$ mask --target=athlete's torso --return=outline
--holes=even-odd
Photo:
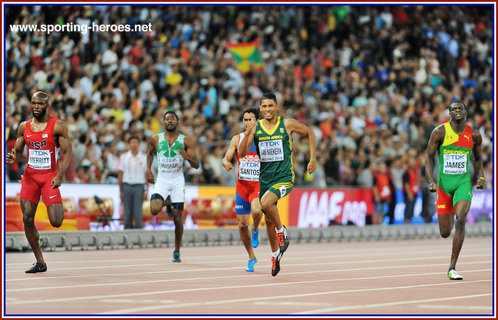
[[[471,126],[466,125],[465,130],[459,134],[454,131],[448,121],[444,126],[445,133],[444,134],[443,142],[439,148],[439,168],[438,183],[440,187],[450,183],[459,183],[468,179],[470,179],[469,170],[469,164],[473,146],[472,131]]]
[[[164,131],[158,134],[157,158],[158,162],[158,179],[173,180],[171,179],[179,178],[183,179],[183,162],[184,160],[179,151],[185,149],[184,144],[184,140],[185,136],[179,133],[177,138],[171,146],[170,146],[168,142],[164,136]]]
[[[254,138],[254,143],[261,163],[260,174],[260,182],[265,183],[275,181],[283,177],[287,177],[292,176],[292,182],[294,179],[294,173],[291,155],[292,149],[292,139],[288,134],[284,124],[284,119],[281,115],[277,120],[277,122],[271,130],[266,129],[263,123],[263,119],[258,121]]]
[[[249,181],[254,182],[259,182],[260,166],[260,161],[254,143],[251,146],[246,156],[240,159],[239,152],[240,144],[244,137],[245,133],[243,131],[239,136],[239,140],[236,155],[238,162],[238,178],[239,182],[245,182]]]
[[[57,169],[56,156],[58,149],[54,139],[54,128],[55,124],[58,119],[55,117],[50,117],[46,126],[42,131],[36,132],[31,129],[32,119],[30,119],[26,122],[26,126],[24,132],[24,140],[28,148],[27,165],[26,170],[31,172],[44,173],[58,170]]]

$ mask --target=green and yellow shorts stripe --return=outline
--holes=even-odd
[[[270,191],[274,193],[280,199],[284,197],[290,193],[294,185],[293,181],[292,176],[288,176],[290,177],[285,177],[273,182],[270,184],[265,184],[264,182],[260,181],[260,192],[259,196],[261,200],[263,196],[266,192],[266,191]]]

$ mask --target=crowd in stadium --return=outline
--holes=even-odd
[[[30,96],[39,89],[48,93],[53,114],[67,123],[73,144],[74,158],[65,178],[66,183],[117,183],[118,155],[127,149],[127,140],[132,135],[140,136],[142,152],[146,150],[147,139],[162,130],[162,116],[169,109],[180,114],[180,131],[197,138],[200,169],[186,168],[188,183],[235,185],[236,176],[222,167],[222,159],[231,137],[242,130],[240,119],[241,111],[250,107],[257,107],[262,93],[271,90],[277,94],[281,113],[312,126],[317,138],[318,170],[311,176],[306,175],[307,139],[294,141],[294,161],[297,185],[312,185],[318,187],[354,185],[372,187],[372,174],[387,167],[396,190],[402,188],[404,170],[413,170],[419,178],[420,188],[425,181],[424,154],[433,128],[448,119],[448,104],[455,97],[464,101],[468,109],[468,122],[480,131],[483,138],[483,159],[487,189],[492,187],[492,11],[483,6],[290,6],[110,6],[40,6],[36,7],[8,6],[6,14],[7,24],[55,24],[59,23],[90,24],[152,24],[151,32],[31,33],[6,31],[5,89],[6,129],[6,149],[13,149],[18,125],[32,116],[30,109]],[[259,47],[264,67],[242,74],[225,44],[256,41],[260,41]],[[23,170],[23,164],[7,167],[7,178],[16,182]]]

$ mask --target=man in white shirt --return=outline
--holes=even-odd
[[[142,219],[142,208],[144,197],[144,192],[146,184],[145,174],[147,169],[147,157],[145,153],[139,152],[140,140],[137,136],[132,136],[128,139],[129,151],[122,153],[119,160],[118,169],[118,180],[120,191],[120,197],[123,204],[125,219],[125,229],[129,229],[134,228],[141,229],[143,228]],[[133,217],[135,221],[133,226]]]

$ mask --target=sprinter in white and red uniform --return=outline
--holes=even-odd
[[[239,233],[241,239],[248,253],[249,257],[248,264],[246,268],[247,272],[254,272],[254,265],[257,261],[253,249],[259,245],[259,224],[262,218],[262,214],[259,203],[259,174],[260,164],[259,157],[253,144],[245,157],[240,158],[238,150],[241,142],[244,137],[244,131],[232,138],[228,149],[223,160],[223,166],[229,171],[233,168],[232,161],[234,155],[236,155],[238,162],[238,180],[236,186],[236,193],[235,208],[238,221]],[[243,121],[245,129],[248,123],[252,122],[256,123],[259,117],[259,113],[257,109],[253,108],[243,112]],[[249,213],[253,216],[252,235],[249,234]]]
[[[38,91],[31,97],[32,118],[20,124],[17,131],[18,135],[14,149],[6,155],[6,161],[10,164],[20,161],[26,144],[28,148],[27,166],[22,177],[20,198],[25,234],[37,261],[26,273],[47,272],[47,267],[42,254],[39,243],[39,235],[34,223],[35,214],[41,196],[46,206],[49,219],[53,227],[61,227],[64,218],[64,214],[61,196],[59,189],[63,177],[71,162],[72,156],[72,148],[68,138],[68,128],[62,121],[47,114],[48,102],[48,95],[44,92]],[[58,147],[64,156],[59,169],[56,160]]]

